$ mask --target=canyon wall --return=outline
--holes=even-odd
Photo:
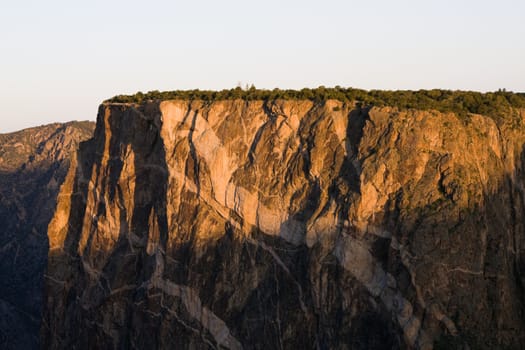
[[[48,228],[49,252],[44,320],[40,331],[45,349],[254,348],[347,348],[351,349],[516,348],[525,343],[525,284],[524,179],[525,110],[511,110],[505,118],[494,119],[480,115],[458,116],[453,114],[382,107],[365,108],[337,101],[199,101],[173,100],[138,104],[105,103],[100,108],[94,138],[82,144],[60,190],[56,210]]]

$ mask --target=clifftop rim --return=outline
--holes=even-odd
[[[460,116],[466,117],[470,114],[477,114],[491,117],[496,120],[507,118],[511,109],[525,109],[525,93],[518,93],[502,89],[492,92],[484,92],[436,89],[426,90],[367,90],[352,88],[345,88],[337,86],[332,88],[321,86],[317,88],[304,88],[300,90],[284,89],[258,89],[253,86],[244,89],[240,87],[222,90],[186,90],[138,92],[131,95],[118,95],[102,102],[106,104],[140,104],[176,100],[215,102],[236,100],[269,102],[281,100],[306,100],[320,103],[330,100],[336,100],[346,103],[351,103],[359,107],[395,107],[400,109],[433,110],[445,113],[453,112]]]

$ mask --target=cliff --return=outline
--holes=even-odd
[[[49,246],[45,313],[41,331],[44,347],[53,349],[168,348],[348,348],[353,349],[516,348],[525,343],[525,284],[524,179],[525,110],[513,109],[497,121],[485,116],[382,107],[365,108],[335,100],[203,101],[174,100],[136,104],[106,103],[100,107],[94,138],[82,144],[61,188],[56,209],[48,228]]]
[[[44,273],[47,263],[48,242],[47,237],[47,227],[54,213],[56,198],[70,165],[70,158],[76,150],[79,142],[92,136],[95,123],[85,122],[73,122],[65,124],[54,124],[33,128],[10,134],[0,134],[0,349],[21,349],[38,348],[38,339],[43,303],[42,292],[44,284]]]

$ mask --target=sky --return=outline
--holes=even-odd
[[[297,88],[335,85],[367,89],[429,89],[434,88],[491,91],[503,88],[513,91],[525,91],[525,1],[519,0],[438,0],[345,0],[302,1],[290,0],[242,1],[238,0],[148,1],[92,0],[83,2],[59,0],[36,1],[22,0],[12,1],[0,0],[0,133],[58,121],[95,120],[98,106],[102,101],[115,95],[154,90],[201,89],[221,89],[254,84],[258,88]]]

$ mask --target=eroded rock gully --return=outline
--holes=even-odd
[[[497,121],[476,114],[462,119],[453,114],[386,108],[365,109],[335,101],[223,101],[207,102],[173,101],[140,104],[105,104],[100,107],[95,137],[82,145],[62,187],[48,234],[50,243],[45,316],[41,330],[44,347],[53,349],[254,348],[347,348],[351,349],[516,348],[525,343],[524,303],[525,265],[523,147],[525,139],[524,111],[511,111],[507,119]]]

